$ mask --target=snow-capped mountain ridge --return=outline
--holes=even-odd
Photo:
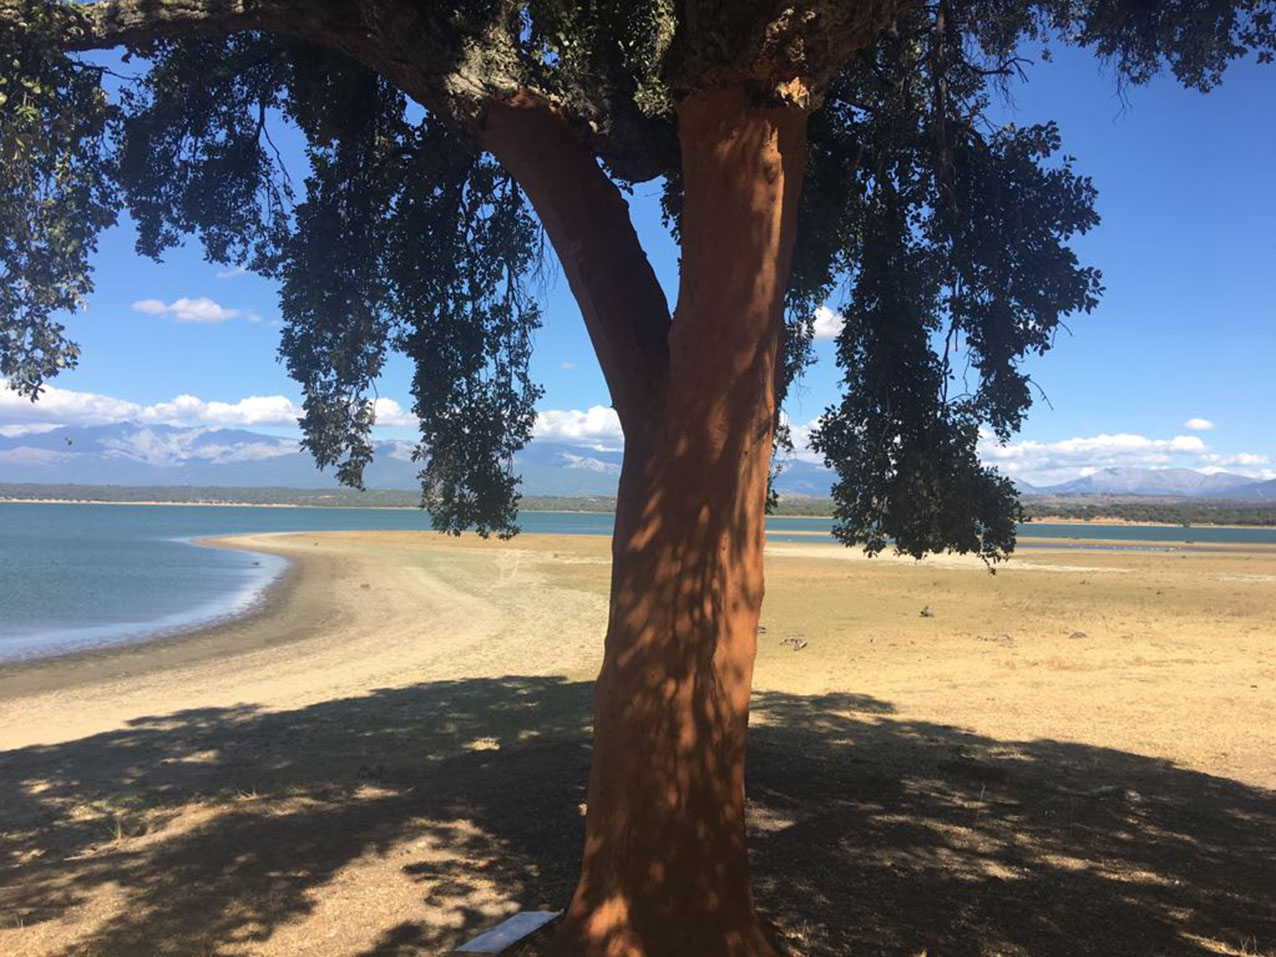
[[[295,438],[266,435],[242,429],[177,426],[134,422],[101,426],[65,427],[17,436],[0,437],[0,482],[24,483],[326,488],[336,486],[331,472],[320,472]],[[1062,484],[1039,488],[1020,482],[1020,491],[1027,495],[1103,495],[1255,499],[1276,499],[1276,480],[1262,482],[1249,477],[1225,473],[1208,474],[1187,469],[1108,468]],[[529,495],[614,496],[622,459],[621,451],[547,440],[535,440],[515,458],[515,468],[523,477],[523,492]],[[377,442],[375,459],[365,474],[370,489],[414,489],[419,465],[412,461],[413,442],[392,440]],[[828,497],[834,478],[832,471],[808,460],[793,460],[785,464],[776,483],[781,494]]]

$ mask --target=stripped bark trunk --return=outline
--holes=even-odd
[[[641,417],[630,416],[617,510],[609,623],[603,667],[597,682],[594,754],[588,793],[585,854],[580,881],[555,946],[561,954],[752,955],[773,953],[757,918],[749,884],[744,819],[745,745],[757,626],[763,594],[764,511],[774,417],[774,376],[804,148],[805,113],[794,108],[753,108],[740,89],[724,88],[690,98],[679,109],[685,190],[681,292],[670,331],[667,366]]]

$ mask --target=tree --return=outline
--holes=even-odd
[[[1065,243],[1096,224],[1093,185],[1072,169],[1054,125],[991,128],[985,117],[996,86],[1022,68],[1022,51],[1058,42],[1088,47],[1113,63],[1122,82],[1143,82],[1167,65],[1183,83],[1206,91],[1235,57],[1276,51],[1273,0],[1039,0],[721,2],[717,0],[451,0],[104,0],[85,4],[0,0],[0,269],[0,375],[30,396],[78,354],[57,318],[89,293],[95,236],[126,206],[137,223],[139,250],[152,256],[197,233],[211,261],[242,264],[282,282],[283,357],[304,390],[303,440],[319,462],[356,487],[372,452],[370,391],[390,348],[412,356],[424,503],[439,529],[513,535],[518,497],[509,459],[529,438],[538,390],[526,371],[538,310],[527,290],[546,233],[576,297],[625,433],[604,666],[598,679],[583,870],[556,944],[561,953],[770,954],[748,887],[744,822],[744,768],[748,707],[763,579],[764,510],[774,446],[788,439],[779,412],[787,387],[808,361],[814,310],[842,289],[844,400],[826,413],[814,443],[837,471],[837,535],[845,542],[915,554],[957,548],[997,562],[1013,548],[1018,505],[1010,482],[980,464],[974,448],[983,428],[1007,439],[1031,404],[1023,357],[1048,350],[1061,317],[1096,305],[1101,279]],[[680,290],[671,311],[628,218],[625,190],[648,180],[662,181],[667,224],[682,247]],[[303,184],[290,180],[268,135],[281,116],[305,133],[309,170]],[[145,74],[108,98],[109,71],[77,54],[123,45]],[[958,364],[975,386],[950,395]]]

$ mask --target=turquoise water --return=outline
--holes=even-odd
[[[190,539],[244,533],[338,530],[428,530],[428,516],[414,509],[201,507],[0,503],[0,661],[46,656],[192,629],[249,609],[286,567],[282,558],[197,546]],[[1022,542],[1021,548],[1042,544],[1082,547],[1179,547],[1186,543],[1276,543],[1276,529],[1179,528],[1175,527],[1051,525],[1035,523],[1021,528],[1021,535],[1050,542]],[[608,514],[527,512],[519,520],[527,533],[610,535],[612,519]],[[768,522],[769,541],[825,542],[831,523],[829,519],[776,518]]]

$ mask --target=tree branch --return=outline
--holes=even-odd
[[[529,197],[557,253],[584,319],[621,421],[626,428],[643,415],[667,367],[670,315],[667,300],[634,230],[624,198],[557,108],[534,94],[523,93],[489,107],[479,139],[515,177]]]
[[[337,0],[105,0],[82,4],[31,0],[0,0],[0,27],[41,32],[52,46],[69,52],[142,45],[177,36],[259,30],[317,43],[339,51],[386,77],[445,121],[459,128],[469,128],[489,99],[509,97],[522,88],[521,69],[513,40],[518,34],[511,3],[499,4],[490,19],[468,21],[428,12],[424,5],[402,0],[361,3]]]
[[[811,0],[798,6],[784,0],[758,0],[744,5],[737,0],[685,0],[681,5],[680,52],[670,80],[676,96],[685,96],[725,78],[744,80],[751,96],[770,105],[786,103],[807,108],[817,106],[851,54],[872,45],[900,14],[919,4],[921,0]]]
[[[55,0],[0,0],[0,29],[41,30],[51,46],[68,52],[142,45],[173,37],[258,30],[315,43],[338,51],[385,77],[468,140],[474,138],[475,126],[489,102],[506,100],[531,87],[528,64],[519,51],[520,5],[516,0],[499,0],[482,13],[466,16],[450,10],[448,5],[399,0],[112,0],[80,3]],[[619,174],[636,183],[663,174],[677,158],[676,143],[668,119],[646,117],[631,104],[610,104],[594,89],[573,89],[558,98],[558,109],[570,120],[578,135]]]

